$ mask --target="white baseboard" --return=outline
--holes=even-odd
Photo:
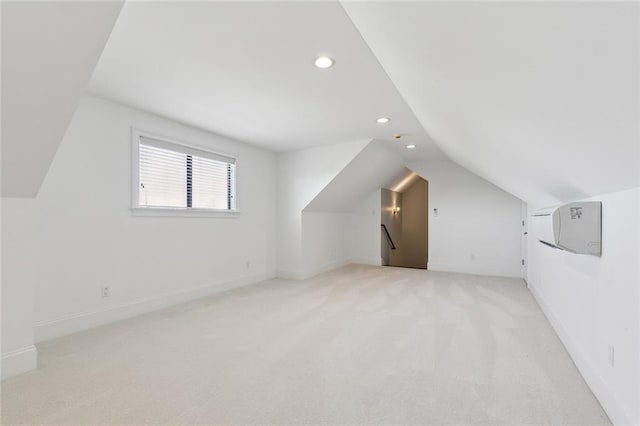
[[[277,278],[286,279],[297,280],[301,280],[305,279],[305,275],[303,271],[295,270],[286,270],[282,269],[276,271],[276,276]]]
[[[251,276],[247,276],[236,279],[170,293],[159,296],[134,301],[115,306],[111,306],[104,309],[80,313],[65,317],[36,323],[34,328],[35,342],[41,342],[110,323],[168,307],[174,305],[251,284],[270,279],[275,277],[275,271]]]
[[[33,370],[37,368],[37,351],[36,346],[32,345],[27,347],[5,353],[2,354],[1,361],[1,378],[2,380]]]
[[[478,275],[514,278],[522,278],[521,272],[515,272],[513,273],[497,270],[479,265],[453,264],[443,264],[428,262],[428,265],[427,269],[431,271],[446,272],[469,274]]]
[[[616,397],[614,392],[606,383],[596,369],[591,359],[575,342],[546,302],[532,285],[529,289],[543,312],[567,350],[579,371],[587,384],[600,403],[614,425],[630,425],[639,424],[640,419],[633,420],[630,410]]]
[[[379,257],[375,258],[355,258],[351,259],[350,263],[368,265],[378,266],[382,266],[382,259]]]
[[[311,268],[307,270],[277,270],[277,277],[284,279],[303,280],[312,278],[320,274],[354,263],[380,266],[382,261],[378,258],[376,259],[356,259],[340,260],[331,262],[318,267]]]
[[[284,279],[302,280],[309,279],[320,274],[346,265],[351,262],[347,260],[341,260],[328,263],[319,267],[310,268],[306,270],[290,270],[282,269],[277,271],[277,277]]]
[[[287,279],[302,280],[311,278],[322,273],[330,271],[349,264],[360,264],[378,266],[382,265],[382,258],[353,258],[351,259],[332,262],[319,267],[304,271],[300,270],[277,270],[277,278]],[[465,265],[435,264],[428,262],[428,270],[444,272],[460,273],[489,276],[493,276],[522,279],[521,274],[510,274],[482,267]]]
[[[335,269],[342,267],[351,263],[349,259],[345,260],[338,260],[327,263],[323,265],[308,269],[305,273],[305,278],[303,279],[311,278],[317,275],[334,270]]]

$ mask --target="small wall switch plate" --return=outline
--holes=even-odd
[[[433,217],[438,217],[438,210],[437,208],[433,208]]]
[[[101,297],[105,298],[110,296],[110,287],[102,287],[101,290]]]

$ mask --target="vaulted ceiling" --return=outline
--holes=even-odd
[[[45,176],[94,69],[122,6],[122,1],[100,2],[38,2],[2,1],[2,197],[35,197]]]
[[[278,152],[364,139],[377,139],[396,145],[398,152],[411,158],[439,156],[439,152],[394,86],[338,2],[130,2],[125,4],[89,86],[93,93],[201,128]],[[337,61],[331,69],[319,69],[313,65],[317,55],[328,55]],[[375,122],[381,116],[391,117],[391,122],[385,125]],[[418,147],[407,154],[404,146],[411,142]],[[403,134],[401,141],[395,142],[394,133]]]
[[[387,145],[380,141],[372,140],[322,189],[304,209],[304,211],[327,212],[349,212],[355,209],[363,197],[382,187],[386,187],[405,178],[411,172],[404,168],[403,158]]]
[[[640,186],[639,77],[638,2],[342,2],[343,6],[371,49],[433,140],[454,161],[522,199],[536,205],[551,204]]]
[[[375,139],[407,162],[448,158],[533,205],[554,204],[640,185],[640,111],[638,3],[603,2],[342,2],[134,2],[122,3],[3,2],[2,176],[4,196],[35,196],[80,96],[87,87],[92,93],[210,131],[239,139],[277,152],[364,139]],[[313,59],[322,53],[335,58],[335,66],[324,71],[313,67]],[[391,124],[381,125],[374,121],[381,116],[392,116]],[[412,151],[403,147],[410,142],[419,146]],[[404,135],[399,141],[392,138],[395,133]]]

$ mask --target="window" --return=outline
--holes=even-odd
[[[136,187],[134,194],[134,206],[141,210],[168,210],[210,212],[236,212],[235,181],[235,158],[155,138],[134,133],[134,151],[137,155],[137,167],[134,166],[134,183]]]

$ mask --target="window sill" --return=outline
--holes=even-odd
[[[185,208],[167,208],[145,207],[133,207],[131,210],[133,216],[138,217],[206,217],[229,218],[238,218],[241,212],[237,210],[217,210]]]

